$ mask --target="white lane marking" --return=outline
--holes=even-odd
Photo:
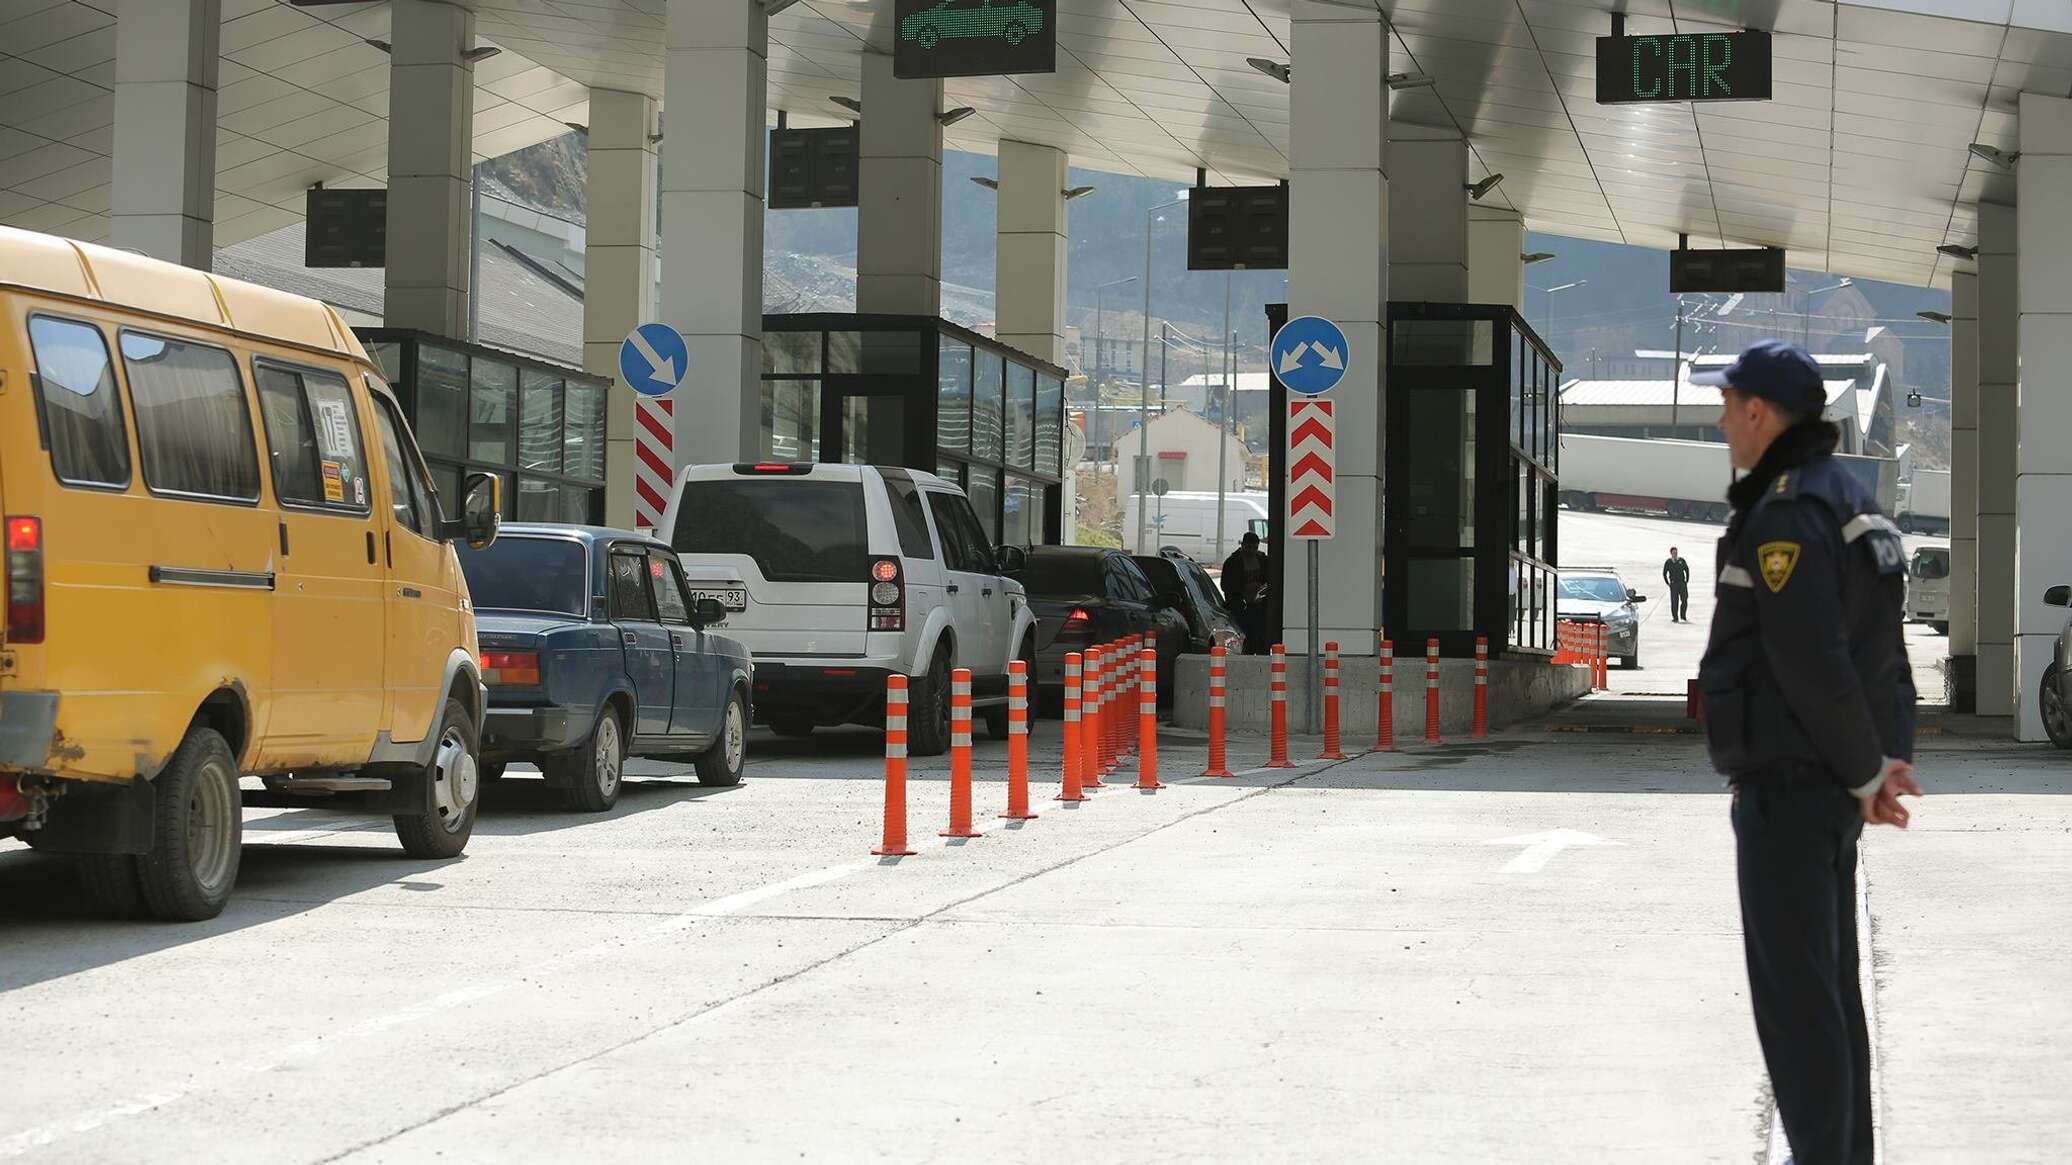
[[[1524,846],[1524,850],[1503,867],[1501,873],[1537,873],[1565,848],[1576,847],[1615,846],[1623,843],[1599,838],[1589,833],[1564,829],[1556,829],[1539,833],[1490,840],[1482,844],[1494,846]]]
[[[292,1043],[268,1055],[238,1064],[234,1070],[190,1082],[185,1091],[158,1091],[133,1097],[0,1138],[0,1158],[17,1157],[72,1135],[87,1132],[121,1118],[159,1109],[207,1088],[237,1083],[239,1074],[262,1074],[292,1063],[306,1062],[337,1046],[380,1034],[504,992],[544,972],[598,956],[632,950],[658,943],[704,919],[728,915],[787,892],[829,883],[868,867],[862,862],[823,868],[780,882],[705,902],[687,912],[658,921],[643,932],[606,940],[537,961],[505,977],[469,983],[398,1010],[366,1019],[341,1029]]]

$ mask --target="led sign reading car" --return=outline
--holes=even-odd
[[[895,0],[894,76],[907,79],[1055,72],[1056,65],[1056,0]]]
[[[1597,38],[1597,100],[1601,104],[1766,100],[1771,98],[1772,63],[1770,34],[1759,30],[1646,36],[1610,36]]]

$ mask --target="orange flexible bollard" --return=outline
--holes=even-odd
[[[1476,640],[1476,659],[1474,679],[1473,736],[1477,738],[1488,736],[1487,678],[1488,642],[1486,635],[1477,635]]]
[[[1062,802],[1078,802],[1086,800],[1082,787],[1085,766],[1082,757],[1083,740],[1082,719],[1083,655],[1074,651],[1065,656],[1063,707],[1063,757],[1061,771],[1061,794],[1055,799]]]
[[[1082,788],[1089,789],[1102,787],[1101,775],[1105,762],[1104,712],[1102,663],[1105,647],[1096,644],[1086,655],[1082,723],[1082,759],[1083,769]]]
[[[1140,635],[1131,635],[1125,645],[1125,662],[1128,675],[1121,698],[1119,722],[1123,751],[1133,755],[1138,747],[1138,733],[1132,729],[1133,718],[1130,714],[1130,694],[1139,688],[1143,667],[1141,654],[1144,637]]]
[[[1027,663],[1020,659],[1009,663],[1008,686],[1008,738],[1009,752],[1008,807],[999,817],[1011,820],[1030,820],[1039,816],[1029,810],[1029,716]]]
[[[972,825],[971,675],[968,669],[957,668],[952,673],[951,716],[951,775],[949,828],[941,832],[940,836],[954,838],[975,838],[983,836]]]
[[[1383,639],[1379,645],[1379,684],[1377,737],[1373,751],[1393,751],[1393,648],[1391,640]]]
[[[1138,777],[1136,788],[1145,791],[1153,791],[1164,787],[1157,779],[1157,669],[1155,648],[1141,648],[1138,657],[1139,684],[1138,717],[1139,721],[1137,759]]]
[[[1339,645],[1335,642],[1326,642],[1324,646],[1324,663],[1323,744],[1318,759],[1337,760],[1348,759],[1342,748],[1340,725],[1340,670]]]
[[[1288,758],[1286,695],[1286,662],[1284,644],[1275,643],[1271,650],[1271,683],[1270,756],[1266,768],[1296,768]]]
[[[1226,724],[1227,651],[1219,645],[1211,648],[1209,669],[1208,720],[1209,730],[1208,761],[1203,777],[1226,778],[1234,775],[1227,767],[1225,731]]]
[[[1113,682],[1111,670],[1112,656],[1110,647],[1103,643],[1095,652],[1094,692],[1095,714],[1091,731],[1095,761],[1093,778],[1084,783],[1088,788],[1103,786],[1102,776],[1114,769],[1113,745],[1110,726],[1110,699]]]
[[[885,803],[881,845],[870,852],[879,856],[912,856],[915,852],[907,847],[906,824],[906,797],[908,677],[894,673],[887,680],[885,746]]]
[[[1427,645],[1426,719],[1425,742],[1429,744],[1441,744],[1439,646],[1437,638],[1428,638]]]
[[[1593,687],[1598,690],[1609,691],[1608,670],[1608,628],[1602,623],[1596,624],[1593,670]]]

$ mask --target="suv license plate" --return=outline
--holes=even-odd
[[[691,587],[690,592],[693,601],[705,598],[709,598],[719,601],[728,611],[745,611],[747,600],[745,588],[705,588]]]

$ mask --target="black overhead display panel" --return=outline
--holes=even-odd
[[[1193,270],[1266,270],[1288,268],[1289,207],[1288,187],[1284,184],[1253,187],[1195,187],[1188,191],[1188,269]]]
[[[858,206],[859,129],[853,125],[812,129],[779,128],[772,131],[770,141],[768,196],[770,209],[849,207]]]
[[[1772,96],[1771,34],[1760,31],[1738,31],[1639,36],[1616,35],[1597,38],[1597,102],[1603,104],[1770,100]]]
[[[1056,66],[1056,0],[895,0],[894,76],[903,79],[917,79],[1055,72]]]
[[[385,266],[386,208],[386,189],[326,189],[318,187],[306,191],[305,268],[379,268]]]

